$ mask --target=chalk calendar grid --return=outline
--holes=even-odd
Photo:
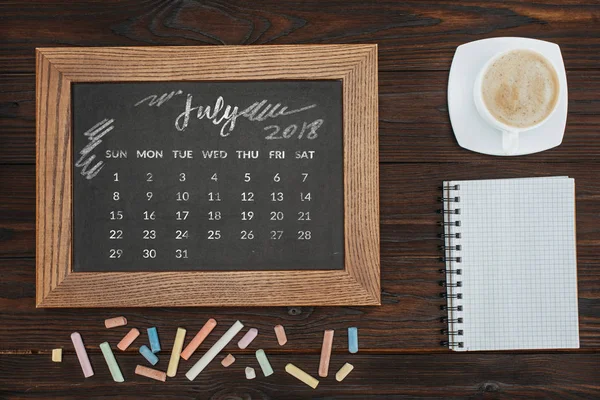
[[[74,100],[77,110],[74,117],[74,271],[258,270],[328,270],[344,268],[344,216],[341,82],[337,81],[286,82],[198,82],[111,84],[77,84],[74,89]],[[255,117],[250,111],[234,120],[225,118],[224,104],[256,111]],[[103,165],[95,176],[90,167],[99,162]]]
[[[463,270],[455,279],[462,282],[462,287],[454,289],[456,293],[462,293],[462,299],[455,302],[464,309],[453,313],[454,318],[463,317],[463,324],[454,324],[454,329],[463,329],[463,336],[453,336],[453,341],[465,343],[463,348],[454,347],[457,351],[550,348],[579,348],[575,237],[574,180],[562,177],[542,178],[445,182],[445,186],[459,185],[460,189],[451,194],[460,196],[460,202],[452,206],[461,209],[460,215],[451,215],[451,220],[460,222],[460,227],[451,227],[452,233],[460,232],[461,237],[453,240],[453,244],[461,245],[461,251],[454,255],[461,257],[461,263],[453,266]]]

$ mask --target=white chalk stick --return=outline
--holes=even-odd
[[[244,325],[240,321],[236,321],[227,331],[198,361],[186,374],[186,377],[192,382],[203,370],[234,337],[243,329]]]

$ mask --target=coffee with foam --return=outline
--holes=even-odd
[[[559,96],[559,85],[557,73],[551,63],[541,55],[529,50],[513,50],[502,55],[491,64],[484,73],[481,88],[481,93],[485,106],[493,117],[503,124],[517,128],[527,128],[538,124],[551,114],[555,107]]]

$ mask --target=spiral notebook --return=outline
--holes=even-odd
[[[575,227],[575,195],[574,180],[566,177],[532,178],[465,181],[446,181],[443,185],[443,254],[445,280],[441,284],[447,290],[441,295],[447,299],[442,309],[447,310],[447,318],[442,318],[448,327],[442,331],[448,338],[441,343],[456,351],[579,348],[576,248]]]

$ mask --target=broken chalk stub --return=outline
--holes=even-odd
[[[231,365],[235,362],[235,358],[232,354],[228,354],[221,362],[221,363],[224,367],[228,367]]]
[[[117,345],[117,346],[121,351],[125,351],[135,340],[140,334],[139,330],[135,328],[132,328],[122,339]]]
[[[154,369],[140,365],[137,365],[135,370],[135,374],[147,377],[148,378],[160,381],[165,382],[167,377],[165,372],[164,372]]]
[[[336,380],[339,382],[343,381],[350,372],[354,369],[353,365],[349,363],[345,363],[338,371],[335,376]]]
[[[113,328],[127,325],[127,320],[126,318],[122,316],[117,316],[119,317],[110,318],[105,320],[105,327],[111,329],[109,328]]]
[[[269,361],[263,349],[260,349],[256,351],[256,357],[262,370],[265,377],[267,377],[273,374],[273,370]]]
[[[150,327],[152,328],[147,328],[147,332],[150,345],[150,350],[151,348],[152,353],[156,353],[160,352],[161,348],[158,334],[157,329],[156,327]]]
[[[62,348],[57,348],[52,350],[52,361],[55,362],[62,362]]]
[[[256,378],[256,374],[254,368],[250,367],[246,367],[245,370],[246,379],[250,380]]]
[[[246,349],[250,344],[257,336],[259,331],[255,328],[251,328],[238,342],[238,347],[241,349]]]
[[[356,327],[349,327],[348,330],[348,348],[350,353],[354,354],[358,352],[358,332]]]
[[[278,343],[281,347],[287,343],[287,338],[285,330],[283,326],[281,325],[276,325],[274,328],[275,333],[277,338]]]
[[[146,345],[142,345],[139,349],[140,354],[147,360],[150,364],[155,365],[157,364],[159,360],[157,356]]]

